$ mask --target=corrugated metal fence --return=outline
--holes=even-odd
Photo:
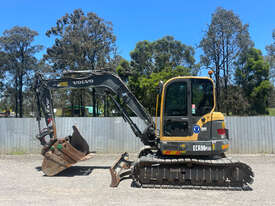
[[[100,153],[120,153],[125,151],[130,152],[137,152],[143,145],[138,138],[135,137],[128,124],[124,122],[122,118],[119,117],[115,118],[56,118],[58,137],[64,137],[72,133],[72,125],[78,126],[79,130],[90,146],[90,150]],[[231,144],[230,153],[242,153],[246,154],[259,153],[275,153],[275,117],[265,116],[259,117],[227,117],[226,121],[231,140]],[[35,119],[29,118],[18,119],[12,118],[2,118],[0,121],[0,154],[15,153],[39,153],[41,148],[38,140],[34,137],[38,133],[37,124]],[[134,117],[134,121],[139,125],[144,126],[141,121]]]

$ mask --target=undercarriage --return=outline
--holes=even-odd
[[[218,158],[206,157],[171,157],[163,156],[157,153],[150,152],[143,156],[141,156],[135,161],[131,163],[128,159],[128,154],[124,153],[118,161],[114,164],[110,170],[112,175],[112,181],[111,186],[114,187],[118,186],[119,182],[124,179],[129,178],[133,179],[133,185],[145,188],[193,188],[204,189],[247,190],[251,189],[249,185],[253,183],[253,179],[254,175],[251,168],[247,165],[231,158],[225,157]]]

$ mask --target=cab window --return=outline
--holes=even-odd
[[[166,92],[165,103],[165,113],[164,111],[165,116],[187,116],[187,83],[185,82],[175,82],[167,86]]]
[[[211,81],[207,79],[192,79],[191,82],[192,92],[192,96],[191,100],[192,104],[192,115],[195,116],[202,116],[208,113],[213,109],[214,105],[213,85]]]

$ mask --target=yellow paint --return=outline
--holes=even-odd
[[[183,151],[169,150],[164,150],[161,152],[165,155],[179,155],[187,153],[185,152],[187,151]]]
[[[212,144],[212,149],[214,152],[215,148],[215,144]]]
[[[58,86],[63,87],[67,87],[68,86],[68,82],[60,82],[58,85]]]
[[[156,112],[155,116],[156,114],[155,119],[155,128],[157,128],[157,118],[158,110],[159,98],[159,94],[157,94],[156,101]],[[157,137],[157,130],[155,130],[156,132],[155,133]]]
[[[162,141],[197,141],[198,137],[198,134],[195,134],[191,136],[179,137],[175,136],[177,137],[169,136],[170,137],[165,136],[161,136],[160,139]]]
[[[226,144],[222,145],[222,150],[228,149],[229,148],[229,144]]]
[[[212,119],[212,121],[223,120],[224,120],[224,115],[220,112],[213,112]]]
[[[225,123],[223,120],[222,125],[222,129],[225,129],[226,128]]]
[[[184,144],[179,145],[184,148],[187,146]]]

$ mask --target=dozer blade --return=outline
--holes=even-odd
[[[117,187],[122,180],[131,178],[132,173],[132,169],[131,166],[133,165],[133,161],[128,161],[129,157],[128,153],[124,152],[126,153],[122,154],[120,158],[116,160],[110,169],[111,177],[112,178],[111,182],[110,187]]]
[[[53,176],[68,168],[77,162],[81,160],[86,160],[91,158],[92,157],[89,153],[89,147],[87,143],[81,135],[78,130],[74,125],[73,127],[74,132],[71,137],[66,138],[62,139],[58,139],[50,148],[49,147],[45,153],[45,151],[43,152],[44,158],[42,165],[42,170],[46,176]]]

